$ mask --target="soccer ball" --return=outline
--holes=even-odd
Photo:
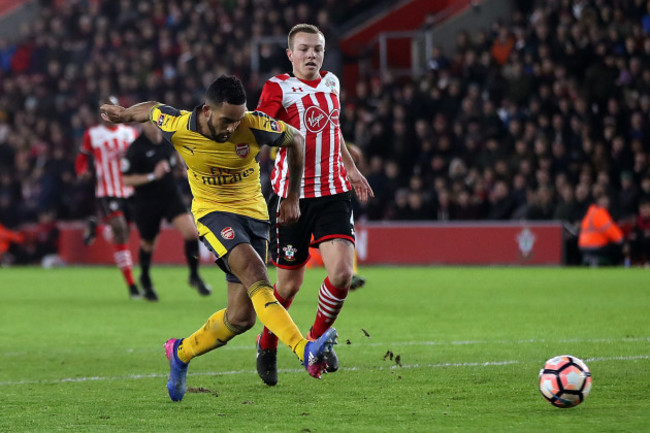
[[[590,370],[583,361],[576,357],[569,355],[561,355],[550,359],[545,363],[544,368],[540,370],[539,377],[539,389],[546,400],[556,407],[567,408],[576,406],[582,402],[589,394],[591,389],[592,381]]]

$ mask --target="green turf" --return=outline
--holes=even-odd
[[[0,268],[0,432],[26,431],[175,432],[420,432],[443,431],[509,432],[546,431],[633,432],[650,431],[650,271],[642,269],[484,268],[364,268],[361,273],[369,280],[364,288],[351,293],[337,325],[341,342],[336,348],[343,369],[318,381],[303,372],[296,358],[283,346],[279,353],[280,383],[275,388],[264,386],[255,373],[254,341],[261,324],[224,347],[191,362],[188,386],[204,391],[188,393],[180,404],[169,401],[165,387],[168,368],[162,346],[166,338],[187,336],[203,324],[209,315],[225,304],[225,282],[217,267],[204,267],[204,276],[213,284],[215,293],[204,299],[187,287],[184,267],[155,267],[153,272],[161,300],[158,304],[128,300],[118,271],[111,267],[57,269]],[[593,374],[593,392],[583,404],[573,409],[556,409],[546,402],[537,389],[537,374],[546,359],[566,352],[586,360]],[[309,270],[304,287],[290,311],[303,331],[312,323],[323,269]]]

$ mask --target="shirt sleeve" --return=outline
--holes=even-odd
[[[86,172],[88,169],[88,163],[89,157],[92,153],[92,149],[89,131],[87,129],[84,133],[81,146],[79,152],[76,157],[75,162],[75,171],[77,175]]]
[[[272,118],[260,111],[251,112],[252,123],[251,121],[250,129],[259,145],[266,145],[280,147],[288,145],[293,140],[293,129],[288,127],[286,123]]]
[[[607,238],[612,242],[619,243],[623,241],[623,233],[619,226],[613,221],[610,216],[610,221],[604,233]]]
[[[266,81],[263,87],[261,95],[256,110],[263,112],[272,117],[277,117],[279,112],[283,109],[282,100],[282,91],[279,84],[271,81]]]
[[[153,107],[150,113],[149,120],[157,126],[163,133],[164,138],[168,143],[173,144],[172,137],[175,132],[179,130],[187,127],[186,123],[187,119],[184,118],[183,114],[187,112],[177,109],[168,105],[158,104]]]

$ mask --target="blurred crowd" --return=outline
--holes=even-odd
[[[221,74],[235,74],[245,82],[249,90],[249,103],[255,105],[264,79],[250,71],[251,38],[257,36],[277,36],[285,38],[289,28],[297,22],[315,22],[327,33],[331,33],[330,14],[340,21],[342,14],[357,11],[372,2],[365,0],[348,1],[332,0],[321,2],[322,9],[314,9],[306,3],[289,0],[258,1],[252,0],[206,0],[152,1],[61,0],[42,1],[39,16],[22,27],[20,36],[16,41],[0,40],[0,222],[10,227],[38,220],[38,213],[54,211],[59,219],[78,219],[93,213],[93,180],[79,181],[74,175],[73,162],[85,130],[97,122],[97,107],[101,98],[114,94],[125,106],[144,100],[159,100],[180,108],[190,109],[202,101],[205,85]],[[279,47],[265,49],[268,60],[261,63],[268,69],[285,65],[283,50]]]
[[[378,198],[361,210],[369,220],[565,220],[571,250],[575,250],[575,235],[590,204],[603,193],[610,197],[610,212],[628,238],[640,235],[650,238],[638,209],[650,199],[650,2],[646,0],[616,1],[557,0],[519,3],[509,23],[494,22],[489,29],[459,32],[454,53],[446,53],[435,47],[426,74],[415,79],[372,77],[357,83],[354,98],[347,98],[343,121],[344,135],[364,150],[367,163],[365,170]]]
[[[403,81],[373,78],[357,83],[356,97],[347,101],[344,123],[345,134],[364,150],[368,160],[368,173],[380,197],[393,197],[389,206],[381,198],[368,206],[369,219],[558,219],[578,222],[594,196],[603,193],[613,194],[612,211],[619,220],[635,218],[639,197],[650,194],[648,123],[650,112],[650,2],[644,1],[622,2],[598,1],[547,1],[526,14],[517,11],[508,25],[495,22],[490,30],[458,34],[457,51],[446,55],[436,48],[427,73],[418,79]]]
[[[550,0],[517,2],[513,16],[488,28],[459,32],[453,53],[434,48],[426,73],[419,77],[367,76],[353,84],[344,82],[342,125],[344,136],[364,151],[361,167],[378,196],[367,205],[358,207],[356,216],[370,220],[561,220],[576,230],[590,203],[601,194],[611,195],[611,214],[630,234],[635,228],[640,203],[650,197],[650,0]],[[17,42],[0,41],[0,222],[10,228],[37,221],[40,213],[54,213],[58,219],[81,219],[93,213],[93,183],[76,179],[72,165],[85,128],[97,122],[96,104],[103,95],[115,94],[123,106],[143,100],[158,100],[188,110],[202,101],[204,86],[221,73],[238,75],[248,88],[250,109],[254,108],[265,78],[289,68],[282,46],[266,46],[262,51],[260,74],[250,70],[252,36],[285,36],[289,28],[300,21],[318,24],[330,42],[336,41],[337,27],[352,15],[377,3],[372,1],[328,0],[316,3],[288,0],[244,0],[112,1],[72,0],[44,2],[40,17],[25,26]],[[273,161],[261,159],[265,173]]]

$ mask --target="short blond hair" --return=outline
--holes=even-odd
[[[291,50],[293,49],[293,39],[296,33],[302,32],[312,34],[319,34],[325,39],[324,35],[317,26],[311,24],[301,23],[302,24],[297,24],[290,29],[288,36],[288,49]]]

